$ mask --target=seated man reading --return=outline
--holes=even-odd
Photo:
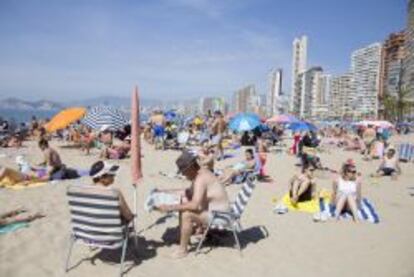
[[[230,207],[227,193],[224,186],[219,182],[214,174],[209,170],[205,168],[200,168],[196,156],[188,152],[183,152],[176,162],[179,172],[192,182],[190,188],[186,190],[186,195],[188,201],[180,204],[164,205],[157,206],[157,210],[164,212],[173,212],[177,211],[181,213],[180,240],[180,245],[177,251],[173,254],[173,258],[180,258],[185,257],[188,253],[188,247],[191,235],[193,234],[195,229],[206,227],[211,219],[211,211],[222,211],[226,212],[230,211]]]

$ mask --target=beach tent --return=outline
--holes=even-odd
[[[46,131],[49,132],[53,132],[67,127],[71,124],[83,118],[86,112],[86,109],[82,107],[71,107],[73,108],[68,108],[61,111],[52,118],[45,126]]]
[[[261,125],[261,121],[259,116],[253,113],[240,113],[235,116],[229,123],[229,128],[234,131],[238,132],[249,131],[254,129],[260,125]]]
[[[104,127],[112,131],[123,129],[125,126],[129,124],[129,119],[126,114],[118,109],[111,106],[96,106],[88,110],[86,115],[82,121],[82,123],[88,126],[93,129],[98,130]]]

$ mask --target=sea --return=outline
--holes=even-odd
[[[23,123],[27,123],[31,121],[32,116],[35,116],[39,119],[44,119],[53,117],[60,110],[22,110],[4,109],[0,109],[0,118],[4,120],[8,120],[9,122],[18,123],[16,124]]]

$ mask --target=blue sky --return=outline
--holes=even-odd
[[[230,96],[235,89],[254,82],[260,94],[267,91],[267,74],[272,67],[281,67],[284,71],[284,89],[289,90],[291,65],[291,44],[294,37],[305,33],[309,38],[308,65],[321,65],[327,73],[338,74],[348,71],[351,51],[377,41],[383,41],[389,33],[403,29],[406,24],[406,0],[189,0],[119,1],[91,0],[87,1],[67,0],[58,1],[36,0],[19,1],[0,0],[0,98],[12,96],[30,99],[46,99],[66,101],[103,95],[129,96],[134,84],[138,84],[143,98],[174,99],[192,98],[211,95]]]

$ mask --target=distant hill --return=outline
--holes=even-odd
[[[56,102],[45,100],[35,101],[33,102],[19,99],[15,98],[5,98],[7,99],[2,99],[0,102],[0,109],[21,110],[35,110],[46,111],[62,109],[64,105]]]
[[[107,105],[112,105],[110,106],[129,108],[131,104],[131,99],[125,97],[107,96],[101,96],[103,97],[98,97],[71,102],[70,101],[69,106],[86,106]],[[141,99],[141,105],[144,106],[154,106],[159,105],[163,102],[162,101],[149,99]]]

